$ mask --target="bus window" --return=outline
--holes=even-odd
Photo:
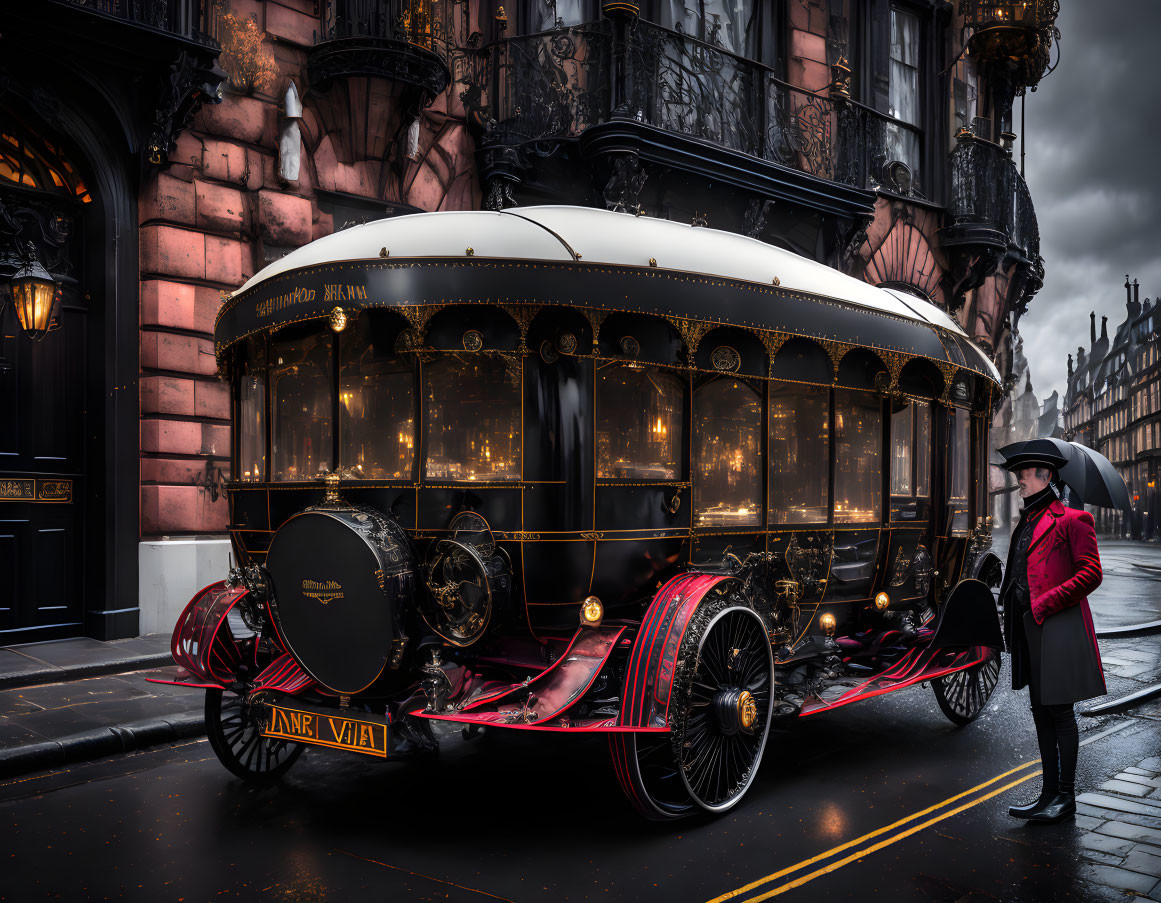
[[[413,367],[393,353],[395,333],[365,314],[356,321],[356,326],[340,334],[339,434],[340,438],[340,466],[354,472],[364,479],[397,480],[412,478],[415,445]]]
[[[728,378],[718,378],[700,387],[694,396],[694,478],[695,526],[756,526],[762,524],[761,495],[761,399],[757,392],[744,382]]]
[[[426,457],[425,478],[438,480],[491,481],[519,480],[521,476],[521,428],[520,381],[511,374],[503,357],[488,354],[449,355],[424,368]]]
[[[868,523],[880,520],[882,504],[882,413],[878,396],[865,392],[842,389],[835,389],[835,428],[836,450],[834,490],[835,523]]]
[[[968,497],[970,481],[970,424],[971,416],[968,410],[955,407],[952,421],[951,440],[949,444],[949,462],[950,474],[949,511],[951,536],[966,536],[969,529]]]
[[[247,340],[246,355],[241,375],[238,399],[238,459],[233,471],[242,482],[255,482],[265,480],[266,460],[266,357],[264,336]]]
[[[598,479],[678,480],[682,471],[684,391],[682,379],[666,371],[633,363],[610,362],[602,364],[598,374],[596,448]]]
[[[905,401],[891,416],[891,459],[890,464],[891,520],[927,520],[930,510],[931,408],[928,402]]]
[[[272,404],[272,481],[314,480],[322,468],[331,469],[333,452],[332,427],[334,391],[331,335],[328,333],[272,342],[270,371]]]
[[[772,383],[769,419],[770,445],[770,523],[786,525],[809,524],[826,524],[829,513],[828,485],[830,452],[829,431],[829,389],[805,385]]]

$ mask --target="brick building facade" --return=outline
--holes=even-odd
[[[165,629],[192,590],[219,577],[228,562],[228,484],[245,476],[230,470],[230,394],[215,372],[211,330],[222,296],[287,251],[351,224],[411,212],[558,203],[594,205],[727,229],[794,250],[876,284],[905,289],[946,309],[1010,374],[1013,325],[1043,281],[1035,211],[1012,155],[1014,101],[1044,73],[1054,34],[1055,2],[991,4],[929,0],[777,0],[773,2],[554,0],[152,0],[137,4],[47,0],[2,13],[7,54],[0,66],[0,113],[15,141],[48,162],[27,182],[16,163],[0,169],[10,249],[30,239],[64,289],[58,331],[31,345],[10,313],[4,313],[0,398],[16,399],[5,414],[16,464],[0,480],[41,473],[29,425],[49,418],[31,384],[49,385],[70,328],[85,349],[83,374],[73,374],[89,394],[68,473],[78,499],[68,547],[41,545],[39,476],[32,476],[32,497],[15,499],[29,535],[10,544],[23,575],[8,604],[0,597],[0,644],[79,633],[109,637]],[[66,220],[85,247],[53,242],[45,223]],[[53,560],[64,560],[68,581],[47,590]],[[83,175],[87,202],[76,191],[67,174]],[[19,256],[11,249],[2,262],[15,272]],[[41,204],[37,216],[12,214]]]

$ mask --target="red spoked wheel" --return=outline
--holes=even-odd
[[[961,726],[971,723],[982,713],[998,682],[1001,666],[1001,653],[993,648],[989,648],[985,659],[977,665],[932,680],[932,686],[939,706],[948,719]]]
[[[669,713],[670,733],[622,733],[610,735],[610,745],[620,785],[637,810],[648,818],[660,821],[706,811],[720,814],[736,805],[752,784],[764,752],[771,719],[773,696],[773,657],[765,627],[759,616],[748,608],[723,600],[705,605],[692,619],[682,644]]]

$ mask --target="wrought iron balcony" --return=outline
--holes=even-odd
[[[447,36],[453,32],[452,19],[459,5],[451,0],[322,0],[320,7],[320,30],[317,35],[318,42],[308,55],[308,79],[312,87],[326,88],[336,78],[359,76],[380,77],[413,85],[425,95],[425,104],[447,88],[450,78],[447,63]]]
[[[205,26],[209,0],[154,0],[51,0],[57,4],[80,9],[107,19],[116,20],[132,25],[177,36],[207,46],[217,46],[211,37],[212,29]]]
[[[949,211],[953,224],[945,231],[945,244],[949,246],[969,244],[992,247],[999,251],[1014,250],[1027,261],[1038,265],[1040,244],[1037,219],[1027,186],[1008,153],[1000,146],[979,138],[964,136],[950,155],[952,195]]]
[[[970,53],[982,64],[998,64],[1015,85],[1035,86],[1047,68],[1052,41],[1059,37],[1055,24],[1059,11],[1059,0],[960,0],[959,8],[963,19],[964,39]]]
[[[543,146],[548,143],[577,138],[591,127],[613,122],[637,123],[819,178],[858,188],[920,194],[922,134],[918,129],[849,99],[839,91],[824,94],[808,91],[779,80],[769,68],[692,37],[640,20],[627,44],[619,44],[608,21],[594,23],[501,40],[488,48],[485,108],[490,146]]]

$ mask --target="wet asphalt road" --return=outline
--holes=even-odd
[[[1036,774],[1036,750],[1025,694],[1012,693],[1006,666],[985,715],[964,729],[943,718],[928,687],[916,687],[787,724],[773,731],[761,772],[743,803],[722,817],[655,825],[640,820],[620,796],[604,744],[597,739],[494,732],[467,743],[453,736],[435,763],[387,763],[318,748],[307,751],[280,786],[257,791],[246,788],[219,766],[205,740],[0,783],[0,901],[171,901],[264,900],[615,901],[708,901],[753,883],[733,899],[944,901],[1126,900],[1122,893],[1093,883],[1077,852],[1085,821],[1040,827],[1013,821],[1005,810],[1039,790]],[[1122,769],[1161,752],[1161,707],[1154,705],[1128,714],[1083,719],[1078,790],[1092,789]],[[1094,605],[1098,627],[1157,618],[1160,574],[1136,567],[1141,562],[1161,567],[1161,549],[1109,545],[1104,555],[1108,578]],[[1106,660],[1131,647],[1138,657],[1106,669],[1113,696],[1160,680],[1161,639],[1101,641]]]
[[[534,901],[595,900],[706,901],[915,814],[1037,757],[1024,702],[1009,690],[997,692],[985,717],[961,730],[944,721],[929,689],[919,688],[794,723],[774,736],[757,783],[739,808],[723,817],[656,826],[641,822],[620,798],[603,744],[566,738],[492,736],[449,744],[437,764],[379,763],[329,751],[308,751],[279,788],[250,791],[220,768],[205,741],[106,761],[0,785],[0,821],[5,827],[0,900],[357,900]],[[1071,824],[1034,828],[1007,818],[1006,807],[1039,785],[1035,778],[778,895],[790,900],[1110,900],[1124,897],[1084,881],[1073,844],[1081,829]],[[1158,721],[1119,716],[1082,722],[1083,738],[1126,725],[1082,749],[1080,785],[1091,786],[1160,749]],[[736,897],[741,901],[765,893],[1036,771],[1029,767],[928,815]]]

